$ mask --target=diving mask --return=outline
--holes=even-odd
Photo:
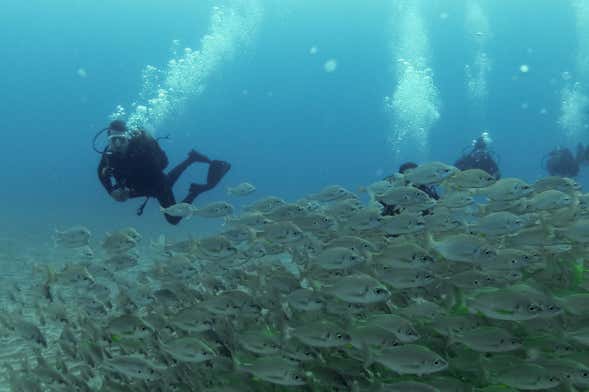
[[[124,153],[128,146],[130,137],[126,132],[124,133],[115,133],[108,136],[109,146],[109,150],[114,153]]]

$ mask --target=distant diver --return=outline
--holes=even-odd
[[[203,184],[192,183],[187,196],[181,202],[192,203],[198,195],[215,187],[229,170],[231,166],[228,162],[217,160],[211,160],[204,155],[194,150],[190,151],[187,158],[166,174],[163,172],[169,162],[166,154],[159,145],[158,140],[142,129],[134,130],[129,130],[124,121],[116,120],[110,123],[109,127],[102,130],[94,137],[94,145],[98,136],[104,132],[108,132],[108,146],[102,151],[93,148],[102,155],[98,170],[98,176],[101,183],[112,198],[122,203],[130,198],[147,197],[142,206],[138,209],[137,214],[141,215],[148,200],[153,197],[158,200],[161,207],[166,208],[176,203],[172,188],[183,172],[192,164],[198,162],[209,164],[207,183]],[[176,217],[165,214],[166,220],[171,224],[176,225],[181,221],[182,217]]]
[[[471,151],[465,154],[454,163],[455,167],[461,170],[476,169],[481,169],[497,179],[500,179],[500,171],[496,162],[495,154],[487,148],[490,141],[491,140],[487,132],[483,132],[480,136],[473,140],[473,147]]]
[[[580,170],[580,164],[587,159],[587,151],[581,143],[577,147],[577,152],[575,157],[569,148],[565,148],[558,146],[554,149],[546,156],[543,158],[542,165],[548,172],[552,176],[568,177],[572,178],[577,176]]]
[[[379,203],[383,206],[382,215],[389,216],[401,214],[401,210],[396,205],[392,205],[379,201]],[[434,186],[422,185],[418,185],[410,184],[419,189],[427,194],[431,198],[437,201],[440,197],[437,191]],[[407,162],[400,165],[398,172],[403,175],[407,170],[416,168],[418,165],[413,162]],[[384,179],[391,182],[395,182],[395,175],[392,175]],[[431,210],[425,209],[427,210],[421,211],[422,215],[427,215],[431,214]],[[408,186],[408,183],[404,184]]]

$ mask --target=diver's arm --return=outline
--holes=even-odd
[[[112,171],[108,164],[106,157],[103,155],[100,163],[98,169],[98,176],[101,183],[109,195],[115,200],[121,202],[126,201],[130,196],[130,190],[120,184],[116,183],[116,180],[112,174]],[[115,183],[113,186],[113,182]]]
[[[102,185],[109,194],[115,189],[112,183],[112,179],[113,177],[110,169],[108,165],[106,157],[103,155],[98,168],[98,176],[100,181]]]

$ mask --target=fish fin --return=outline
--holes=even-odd
[[[364,362],[363,367],[367,372],[369,368],[375,361],[373,354],[368,345],[364,342],[363,344],[362,342],[362,353],[364,357],[365,361]]]
[[[53,232],[54,233],[50,236],[53,241],[54,248],[57,248],[59,245],[60,234],[63,233],[56,227],[54,227]]]

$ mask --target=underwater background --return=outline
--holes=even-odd
[[[258,0],[212,1],[114,1],[4,1],[0,19],[0,126],[3,148],[0,157],[0,237],[32,245],[51,242],[52,230],[82,224],[97,233],[131,225],[147,236],[162,233],[175,238],[217,229],[221,222],[192,219],[175,228],[166,223],[153,199],[140,218],[134,214],[142,199],[116,204],[101,187],[95,171],[100,157],[91,149],[94,135],[116,117],[118,104],[125,108],[126,119],[160,92],[143,78],[147,65],[155,66],[161,82],[166,76],[195,81],[178,96],[172,95],[169,110],[142,118],[147,129],[170,139],[161,141],[173,167],[193,147],[212,158],[228,160],[234,166],[218,188],[197,198],[195,205],[226,198],[225,188],[247,180],[257,187],[253,199],[272,194],[291,201],[334,183],[354,190],[390,174],[405,160],[454,162],[484,129],[490,134],[503,176],[534,180],[546,174],[541,165],[542,157],[558,144],[574,148],[578,142],[587,143],[589,59],[589,3],[585,1],[537,0],[492,1],[488,0],[368,1],[323,0],[319,1]],[[177,198],[183,197],[190,182],[200,182],[206,175],[205,167],[191,167],[175,188]],[[205,36],[212,37],[191,68],[173,72],[169,62],[202,49]],[[577,181],[587,186],[587,169],[583,167]]]

